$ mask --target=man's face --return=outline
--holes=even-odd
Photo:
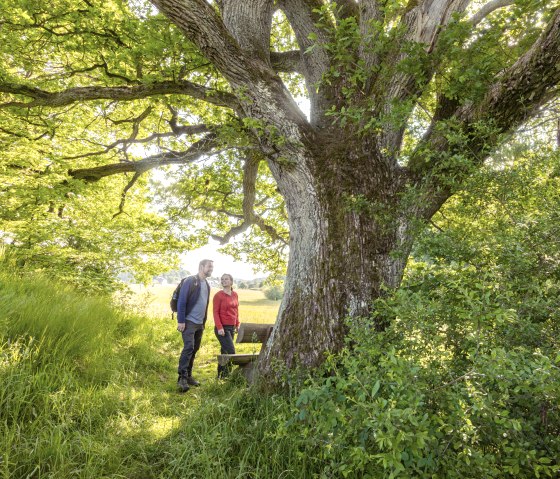
[[[211,263],[207,263],[201,267],[201,272],[205,277],[209,277],[212,275],[213,269],[213,262],[209,262]]]

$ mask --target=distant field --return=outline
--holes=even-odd
[[[270,323],[275,323],[280,301],[273,301],[266,299],[263,292],[259,290],[236,289],[240,300],[239,313],[241,322]],[[170,297],[176,285],[156,285],[145,287],[141,285],[131,285],[131,288],[140,304],[147,313],[156,317],[171,317],[171,313],[169,305]],[[214,295],[219,290],[215,288],[211,288],[211,303]],[[209,306],[209,320],[212,320],[212,304]]]

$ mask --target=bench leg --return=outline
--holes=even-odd
[[[240,366],[241,371],[248,382],[249,383],[251,383],[253,379],[256,369],[256,361],[254,361],[242,366]]]

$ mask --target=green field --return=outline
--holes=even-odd
[[[239,313],[241,322],[264,323],[274,323],[276,318],[280,302],[266,299],[264,293],[260,290],[236,289],[240,300]],[[134,297],[150,316],[157,317],[171,317],[169,305],[169,300],[176,285],[154,285],[146,287],[141,285],[132,285],[131,288],[135,295]],[[209,310],[209,320],[211,320],[212,300],[214,294],[220,290],[212,287]]]

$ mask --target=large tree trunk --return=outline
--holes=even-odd
[[[384,165],[382,156],[359,154],[365,149],[362,143],[326,140],[318,142],[315,151],[305,151],[306,162],[300,161],[287,178],[285,170],[281,176],[271,162],[271,169],[276,173],[281,192],[286,200],[290,226],[290,256],[284,296],[274,331],[261,358],[260,369],[262,374],[274,376],[275,359],[281,358],[281,363],[289,369],[315,367],[323,361],[325,353],[340,350],[344,343],[345,331],[344,319],[349,316],[367,316],[371,310],[371,302],[381,294],[384,286],[395,289],[400,283],[412,242],[400,195],[404,183],[399,171]]]

